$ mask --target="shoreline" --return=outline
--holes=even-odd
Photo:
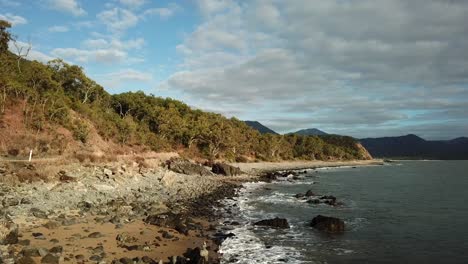
[[[59,171],[60,178],[52,182],[8,183],[8,177],[3,177],[0,184],[1,194],[0,215],[8,214],[13,222],[19,226],[19,243],[0,246],[0,259],[17,261],[28,256],[38,263],[46,256],[57,256],[60,261],[79,263],[86,261],[117,260],[123,257],[145,257],[157,261],[162,260],[168,262],[172,256],[182,256],[190,248],[202,247],[204,240],[208,245],[211,263],[218,263],[222,260],[218,250],[221,243],[215,235],[217,231],[225,232],[222,218],[217,209],[224,206],[221,202],[234,196],[243,183],[262,180],[260,175],[266,171],[346,166],[377,165],[377,161],[304,162],[256,163],[230,164],[239,167],[246,173],[239,176],[199,176],[178,174],[159,166],[160,160],[153,163],[148,159],[146,169],[136,164],[109,163],[101,164],[49,164],[48,171]],[[177,223],[182,221],[185,229],[181,231],[174,223],[154,224],[148,218],[161,215],[175,217]],[[30,170],[41,170],[42,163],[23,164]],[[34,253],[30,256],[24,253],[25,249],[36,252],[41,251],[43,255]],[[15,165],[13,175],[24,169]],[[0,166],[5,167],[4,161]]]
[[[250,174],[259,173],[271,172],[275,171],[288,170],[293,170],[314,169],[328,167],[358,166],[380,165],[384,165],[384,160],[380,159],[373,159],[371,160],[363,160],[341,161],[295,161],[273,162],[244,163],[230,163],[230,165],[238,167],[243,171]]]

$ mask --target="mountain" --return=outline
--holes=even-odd
[[[360,141],[364,147],[368,150],[373,157],[380,158],[396,158],[419,159],[440,159],[445,160],[468,159],[468,138],[462,137],[451,140],[447,140],[429,141],[410,133],[409,135],[394,137],[370,138],[361,139]]]
[[[307,135],[328,135],[327,133],[320,130],[316,128],[311,128],[309,129],[303,129],[292,133],[290,134]]]
[[[244,121],[248,126],[256,130],[257,130],[262,134],[270,133],[271,134],[278,135],[278,133],[260,123],[261,122],[255,121]]]

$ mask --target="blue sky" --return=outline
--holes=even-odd
[[[12,32],[18,36],[18,44],[23,45],[29,41],[34,45],[28,58],[43,61],[59,57],[68,62],[82,66],[86,73],[112,93],[141,90],[160,96],[180,99],[194,107],[244,119],[257,120],[280,132],[316,127],[328,132],[361,137],[391,136],[412,133],[431,139],[444,139],[468,135],[468,26],[468,1],[418,0],[411,1],[397,0],[288,0],[182,0],[178,1],[150,0],[48,0],[26,1],[0,0],[0,17],[13,23]]]

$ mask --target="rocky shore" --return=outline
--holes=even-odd
[[[211,168],[176,159],[163,161],[159,160],[126,159],[125,161],[100,164],[94,163],[67,162],[46,164],[22,162],[16,163],[0,162],[0,263],[219,263],[218,247],[225,235],[216,231],[219,217],[215,208],[219,206],[217,201],[235,195],[235,190],[242,182],[256,180],[261,172],[274,166],[260,163],[253,164],[213,164]],[[45,171],[49,172],[48,178],[38,177]],[[289,168],[291,164],[283,163],[284,168]],[[275,169],[282,165],[275,164]]]

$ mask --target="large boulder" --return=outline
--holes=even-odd
[[[213,175],[208,169],[201,165],[193,163],[187,160],[181,159],[172,159],[167,161],[167,163],[168,169],[177,173],[185,174],[190,175],[195,175],[206,176]]]
[[[18,225],[6,217],[1,217],[0,220],[0,245],[14,244],[18,243]]]
[[[311,222],[311,226],[319,230],[324,231],[330,233],[340,233],[344,231],[345,229],[345,225],[344,221],[338,218],[331,217],[319,215],[315,217],[314,217]]]
[[[240,168],[236,167],[223,163],[214,163],[212,167],[212,172],[216,174],[219,174],[227,176],[234,176],[242,174],[242,170],[241,172]]]
[[[267,219],[259,221],[254,223],[254,225],[261,226],[266,226],[276,228],[289,228],[289,225],[287,219],[277,217],[272,219]]]

